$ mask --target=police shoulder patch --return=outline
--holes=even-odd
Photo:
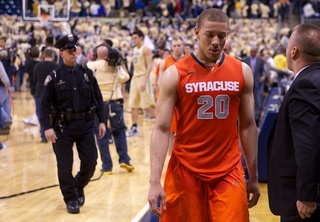
[[[48,75],[45,80],[44,82],[44,86],[47,86],[48,84],[52,79],[53,78],[49,75]]]

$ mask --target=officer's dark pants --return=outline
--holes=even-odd
[[[53,143],[53,147],[55,155],[56,155],[58,171],[58,177],[61,191],[63,195],[65,203],[71,200],[76,200],[77,197],[76,188],[84,188],[89,182],[94,173],[97,162],[97,151],[95,143],[94,134],[94,120],[87,121],[85,120],[75,120],[67,123],[62,133],[55,129],[57,137],[56,143]],[[74,178],[72,173],[73,165],[73,151],[72,147],[75,142],[81,163],[80,166],[80,170]]]
[[[112,113],[114,113],[114,116],[109,116],[109,107],[107,102],[104,102],[104,111],[108,114],[110,123],[111,131],[114,139],[116,150],[118,154],[119,158],[119,163],[129,163],[130,159],[127,152],[128,148],[127,147],[127,142],[126,133],[127,128],[124,122],[123,111],[123,106],[115,102],[111,102]],[[108,137],[107,133],[102,139],[98,140],[98,145],[101,157],[102,163],[102,170],[107,171],[112,171],[113,165],[112,160],[110,155]]]

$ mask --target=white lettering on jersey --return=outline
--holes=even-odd
[[[202,82],[190,83],[186,83],[185,87],[186,91],[186,93],[200,92],[219,91],[239,91],[239,82],[237,81],[211,81],[207,82]]]

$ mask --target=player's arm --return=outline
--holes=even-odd
[[[249,208],[257,204],[260,194],[259,186],[258,182],[257,163],[257,149],[258,145],[257,132],[257,128],[254,117],[254,107],[253,84],[253,76],[250,67],[246,64],[242,62],[242,67],[243,71],[245,86],[241,96],[240,102],[239,117],[239,129],[240,139],[244,156],[246,161],[246,165],[248,170],[249,176],[247,187],[249,200],[248,205]],[[250,198],[250,193],[252,195]]]
[[[157,215],[161,217],[161,213],[157,206],[157,202],[160,198],[163,209],[165,209],[165,199],[166,197],[163,189],[161,185],[161,176],[168,147],[169,143],[170,127],[174,108],[177,98],[177,87],[179,78],[178,71],[175,66],[170,66],[160,77],[160,88],[161,88],[159,96],[157,103],[156,112],[157,117],[151,134],[150,153],[150,164],[151,168],[150,175],[150,188],[148,198],[149,203],[151,211]]]
[[[143,85],[141,90],[145,90],[145,88],[149,80],[149,77],[151,73],[153,64],[153,54],[151,50],[147,47],[144,47],[143,51],[144,57],[145,55],[145,59],[146,67],[147,67],[145,77],[145,81]]]

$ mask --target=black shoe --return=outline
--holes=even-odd
[[[73,214],[78,214],[80,212],[79,205],[78,201],[68,201],[66,204],[67,212]]]
[[[83,189],[77,188],[78,198],[78,202],[79,206],[83,206],[85,202],[85,198],[84,191]]]
[[[10,130],[12,123],[13,122],[6,122],[3,124],[3,128],[6,129]]]
[[[41,139],[41,143],[48,143],[48,141],[45,137],[44,139]]]

